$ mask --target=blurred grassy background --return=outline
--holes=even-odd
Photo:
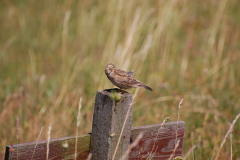
[[[231,122],[240,111],[240,52],[240,29],[240,1],[236,0],[207,1],[175,0],[158,0],[152,1],[142,0],[128,1],[124,0],[102,1],[98,0],[90,1],[59,0],[47,1],[27,1],[17,0],[13,1],[1,0],[0,5],[0,106],[0,158],[3,158],[6,145],[17,143],[17,116],[19,120],[19,143],[36,141],[41,128],[44,127],[40,140],[47,139],[48,124],[52,123],[51,138],[75,135],[79,97],[83,98],[82,118],[81,125],[79,130],[80,134],[91,132],[92,116],[96,91],[113,87],[104,74],[104,69],[107,63],[113,63],[119,68],[126,70],[136,70],[135,76],[141,81],[153,88],[155,92],[150,92],[144,89],[140,89],[134,105],[133,126],[161,123],[165,117],[170,117],[170,121],[177,121],[178,102],[183,98],[183,106],[180,111],[180,119],[186,122],[184,145],[184,155],[190,150],[189,159],[210,159],[215,156]],[[240,123],[236,122],[232,137],[232,144],[228,138],[221,152],[221,159],[229,159],[232,145],[234,159],[240,158]],[[134,94],[135,88],[128,91]],[[192,151],[191,146],[195,146]]]

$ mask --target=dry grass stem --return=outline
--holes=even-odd
[[[224,137],[223,141],[221,142],[220,147],[216,155],[215,160],[217,160],[220,154],[222,148],[225,143],[227,138],[229,135],[233,130],[233,128],[235,124],[240,116],[240,112],[235,118],[230,126],[230,127],[227,132],[225,136]]]
[[[65,62],[67,51],[67,41],[68,29],[68,25],[71,14],[71,11],[67,11],[65,15],[63,25],[62,40],[62,52],[61,50],[62,54],[62,75],[64,75],[64,70],[66,67],[66,60]]]
[[[177,142],[175,144],[174,150],[169,159],[170,160],[172,160],[173,156],[175,156],[175,152],[177,148],[179,145],[180,140],[177,140]]]
[[[19,142],[19,118],[17,116],[17,145]],[[18,144],[17,146],[17,160],[18,160]]]
[[[128,149],[120,159],[121,160],[127,159],[125,158],[128,156],[132,149],[133,148],[138,145],[139,142],[142,137],[143,137],[144,133],[142,131],[136,138],[134,142],[128,147]]]
[[[170,156],[175,155],[176,145],[177,143],[178,145],[177,146],[179,145],[179,141],[177,136],[178,134],[178,124],[180,116],[180,108],[182,107],[181,104],[183,103],[183,99],[181,99],[180,103],[179,101],[178,111],[177,124],[176,134],[175,143],[175,148],[173,154]],[[178,140],[178,143],[177,142]]]
[[[130,109],[133,104],[133,101],[132,101],[128,108],[127,114],[125,119],[121,130],[120,135],[117,142],[116,148],[115,148],[112,160],[114,160],[116,155],[117,151],[118,148],[120,143],[121,137],[122,136],[125,125],[128,118]]]
[[[74,57],[72,58],[74,62],[71,62],[75,64],[71,64],[75,67],[74,68],[73,72],[71,68],[69,68],[69,69],[65,76],[63,85],[62,86],[60,93],[58,96],[52,109],[54,110],[55,109],[61,104],[64,99],[64,95],[65,97],[69,86],[69,85],[73,83],[74,79],[76,79],[77,76],[81,68],[81,67],[86,66],[84,65],[88,62],[87,59],[80,60],[76,60],[76,57]]]
[[[89,153],[87,159],[87,160],[91,160],[92,156],[92,153]]]
[[[156,143],[156,141],[159,135],[161,129],[165,123],[168,118],[169,118],[171,117],[166,117],[163,121],[161,125],[158,130],[154,143],[151,151],[149,154],[148,159],[152,157],[153,157],[155,152],[154,151]]]
[[[78,110],[77,123],[76,133],[75,142],[75,160],[77,159],[77,145],[78,133],[78,129],[80,125],[81,119],[81,114],[82,100],[82,96],[79,101],[79,106]]]
[[[185,160],[188,158],[188,157],[197,146],[198,145],[193,145],[187,152],[183,158]]]
[[[234,159],[233,158],[233,154],[232,145],[232,131],[234,130],[232,130],[229,136],[230,140],[230,160]],[[231,125],[231,124],[230,123],[230,125]],[[232,129],[233,129],[233,128],[232,127]]]
[[[37,139],[36,144],[34,148],[34,149],[31,160],[33,159],[35,151],[36,148],[40,137],[43,129],[43,126],[40,131],[39,135]]]
[[[122,134],[123,134],[123,131],[126,124],[127,118],[128,120],[130,110],[132,105],[133,105],[135,97],[136,97],[138,92],[138,88],[137,88],[133,97],[132,101],[129,106],[128,109],[124,122],[121,130],[120,135],[118,139],[116,147],[114,151],[114,153],[112,159],[113,160],[114,160],[115,156],[116,156],[117,150],[119,146]]]
[[[50,138],[51,130],[51,123],[50,123],[48,131],[48,135],[47,148],[46,156],[46,160],[48,160],[49,152],[49,148],[50,140],[51,136]]]

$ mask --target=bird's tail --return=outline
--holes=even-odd
[[[143,87],[148,90],[153,91],[153,89],[148,86],[147,86],[143,84],[142,83],[142,87]]]

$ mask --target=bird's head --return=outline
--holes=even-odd
[[[114,72],[115,66],[114,65],[110,63],[110,64],[107,65],[105,69],[105,73],[108,74],[110,74],[113,70]]]

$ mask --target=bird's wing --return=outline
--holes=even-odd
[[[139,83],[141,81],[136,80],[136,78],[132,76],[133,75],[128,73],[130,72],[126,72],[122,70],[118,69],[115,73],[115,81],[118,81],[116,82],[121,83],[128,86],[133,86]]]

